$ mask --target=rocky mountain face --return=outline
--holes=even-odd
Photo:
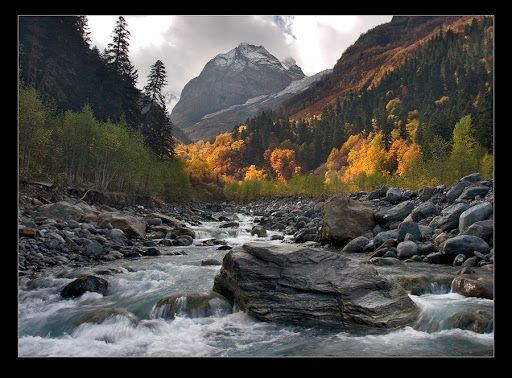
[[[218,55],[207,63],[199,76],[193,79],[183,88],[180,99],[172,111],[171,119],[174,124],[181,128],[193,139],[203,139],[231,130],[236,124],[244,121],[247,117],[255,115],[261,110],[274,108],[278,103],[292,94],[311,85],[315,80],[321,76],[307,77],[296,64],[293,58],[288,58],[281,62],[262,46],[257,46],[246,43],[242,43],[227,53]]]

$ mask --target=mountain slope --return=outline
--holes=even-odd
[[[179,101],[173,109],[171,115],[171,121],[183,129],[193,138],[204,138],[204,132],[194,132],[194,125],[202,120],[205,115],[211,114],[235,105],[240,105],[255,97],[280,92],[294,81],[302,79],[306,76],[298,66],[288,59],[284,65],[263,47],[242,43],[227,53],[218,55],[207,63],[198,77],[191,80],[183,89]],[[230,130],[236,123],[232,124],[230,119],[226,124],[222,131]],[[215,135],[218,131],[210,132],[208,136]]]
[[[298,94],[283,102],[282,107],[282,114],[290,114],[293,119],[308,118],[314,115],[319,115],[327,104],[334,105],[338,99],[342,99],[351,93],[364,89],[370,89],[376,86],[386,73],[405,63],[415,49],[440,31],[450,28],[456,32],[461,31],[472,19],[480,19],[484,16],[395,16],[390,22],[376,27],[361,35],[357,41],[344,52],[334,67],[333,72],[314,86]]]
[[[203,116],[200,121],[187,128],[188,135],[192,138],[207,138],[212,137],[224,132],[232,130],[234,126],[264,111],[269,111],[278,107],[284,100],[309,87],[333,70],[328,69],[311,76],[304,77],[303,79],[292,81],[287,87],[280,91],[251,98],[242,104],[236,104],[224,109]]]

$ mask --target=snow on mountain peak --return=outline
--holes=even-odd
[[[280,61],[266,50],[263,46],[257,46],[244,42],[242,42],[235,48],[226,53],[217,55],[213,60],[215,65],[223,67],[230,67],[234,69],[240,70],[249,64],[254,65],[270,65],[274,66],[278,69],[284,69]]]

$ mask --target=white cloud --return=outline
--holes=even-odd
[[[360,34],[380,24],[391,20],[391,16],[337,16],[333,15],[319,16],[191,16],[147,16],[125,16],[130,34],[130,59],[139,72],[138,88],[145,86],[150,66],[158,59],[162,60],[167,70],[168,84],[166,91],[178,97],[187,82],[199,75],[205,64],[219,53],[225,53],[243,42],[264,46],[271,53],[281,60],[291,55],[307,76],[328,68],[332,68],[344,50],[356,41]],[[92,42],[101,50],[111,42],[111,36],[118,16],[88,16]],[[169,106],[170,110],[178,100],[173,100]]]

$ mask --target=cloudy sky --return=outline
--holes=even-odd
[[[146,83],[150,66],[160,58],[167,70],[168,84],[166,90],[168,98],[175,97],[169,104],[169,111],[175,105],[183,88],[188,81],[198,76],[207,62],[218,54],[227,52],[242,42],[263,46],[272,54],[281,60],[292,56],[306,75],[311,75],[328,68],[332,68],[345,49],[356,41],[360,34],[380,24],[389,22],[393,16],[357,16],[353,15],[341,16],[274,16],[270,15],[226,16],[123,16],[127,22],[130,33],[130,59],[139,72],[138,88],[142,88]],[[91,41],[102,51],[112,40],[112,32],[119,15],[111,16],[95,16],[88,16]]]

